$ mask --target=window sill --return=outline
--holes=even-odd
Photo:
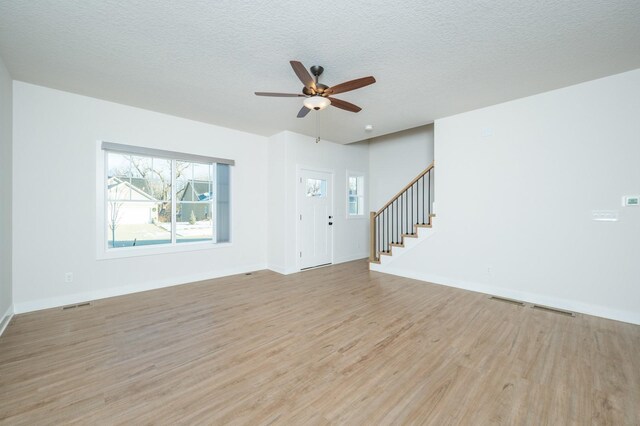
[[[128,247],[103,250],[97,254],[97,260],[102,260],[126,258],[134,257],[166,254],[187,252],[219,249],[231,247],[233,243],[220,243],[198,242],[191,243],[181,243],[178,245],[170,245],[151,247]]]

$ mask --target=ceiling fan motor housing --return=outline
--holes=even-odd
[[[324,69],[322,66],[315,65],[311,67],[310,70],[312,74],[313,75],[317,77],[321,75],[323,73]]]

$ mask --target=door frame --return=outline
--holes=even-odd
[[[295,208],[296,234],[295,256],[296,262],[296,271],[301,271],[301,259],[299,255],[301,248],[301,240],[302,236],[301,227],[301,221],[299,220],[300,210],[300,188],[303,170],[314,172],[325,173],[331,175],[330,194],[329,201],[334,223],[336,218],[335,211],[335,196],[334,192],[335,186],[335,170],[300,164],[296,164],[295,189]],[[330,260],[332,265],[334,262],[335,241],[334,234],[334,230],[335,226],[331,226],[330,230],[331,234],[331,251]],[[314,269],[314,267],[304,269]]]

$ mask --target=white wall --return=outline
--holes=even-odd
[[[369,159],[370,187],[369,185],[370,206],[372,210],[378,210],[432,162],[434,157],[434,143],[433,124],[415,128],[375,138],[369,139]]]
[[[438,120],[435,124],[435,145],[437,209],[434,235],[390,265],[388,271],[402,275],[640,324],[640,207],[621,207],[622,195],[640,194],[640,69],[630,72]],[[618,210],[619,222],[596,222],[590,219],[592,210]]]
[[[242,132],[14,81],[13,231],[14,235],[13,259],[14,301],[18,312],[59,305],[157,287],[264,268],[266,264],[266,215],[260,213],[266,211],[267,138]],[[98,140],[234,159],[232,200],[233,242],[231,247],[129,258],[96,260],[96,144]],[[64,283],[65,272],[74,272],[74,283]]]
[[[268,245],[267,262],[270,269],[280,273],[286,273],[285,262],[285,233],[287,228],[285,226],[285,210],[287,194],[286,187],[286,134],[281,132],[268,139],[268,174],[267,178],[268,184],[268,204],[267,208],[268,226]]]
[[[11,314],[12,304],[12,271],[11,267],[12,251],[12,218],[11,214],[12,196],[12,123],[13,94],[12,79],[0,57],[0,334],[4,315]]]
[[[297,238],[296,234],[297,216],[296,204],[297,184],[297,170],[299,166],[333,171],[334,189],[334,219],[333,224],[334,240],[334,263],[338,263],[368,257],[368,216],[358,219],[347,219],[347,170],[365,173],[365,178],[368,182],[368,147],[366,143],[343,145],[324,140],[317,144],[314,138],[286,131],[271,137],[269,141],[270,181],[269,199],[275,202],[269,204],[269,246],[285,251],[281,253],[269,253],[269,268],[282,273],[291,273],[297,271]],[[365,199],[365,212],[368,207]]]

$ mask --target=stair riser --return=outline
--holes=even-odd
[[[380,265],[382,266],[390,263],[423,242],[423,241],[431,236],[435,231],[431,228],[423,228],[420,232],[419,230],[418,238],[405,238],[405,247],[391,247],[391,255],[380,255]]]

